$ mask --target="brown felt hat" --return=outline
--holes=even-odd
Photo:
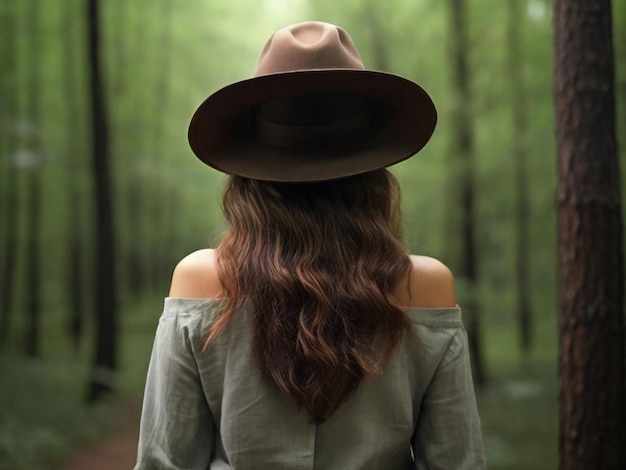
[[[293,182],[318,181],[344,177],[386,167],[406,159],[418,152],[429,140],[436,126],[437,113],[430,97],[418,84],[399,76],[379,71],[365,70],[358,52],[349,35],[340,27],[320,22],[305,22],[286,27],[273,35],[263,49],[254,77],[228,85],[208,97],[197,109],[191,121],[188,133],[189,143],[196,156],[206,164],[225,173],[263,180]]]

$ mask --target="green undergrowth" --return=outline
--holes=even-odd
[[[558,455],[557,446],[558,425],[557,410],[558,384],[555,366],[548,363],[543,364],[535,363],[516,370],[500,371],[491,378],[488,385],[479,389],[477,396],[484,436],[485,449],[490,470],[551,470],[557,468]]]
[[[557,364],[558,350],[556,313],[536,311],[533,326],[532,343],[528,352],[524,353],[520,349],[515,319],[511,313],[504,315],[500,312],[484,316],[484,353],[487,365],[487,383],[477,388],[477,396],[483,431],[489,470],[551,470],[558,467],[558,377]]]
[[[0,470],[40,470],[53,468],[55,462],[72,450],[102,436],[108,431],[115,402],[107,401],[91,406],[87,405],[84,398],[86,389],[85,370],[70,356],[58,356],[44,360],[26,359],[9,355],[0,358],[0,373],[2,380],[0,391]]]
[[[48,320],[46,339],[40,359],[26,358],[17,352],[18,347],[0,353],[0,470],[45,470],[58,468],[59,463],[75,450],[86,446],[110,432],[119,409],[131,403],[140,404],[150,350],[161,307],[161,300],[149,298],[128,304],[120,313],[119,369],[117,379],[117,394],[94,405],[86,403],[92,350],[91,331],[86,334],[80,352],[69,352],[69,342],[62,327],[62,321],[55,322],[53,318]]]

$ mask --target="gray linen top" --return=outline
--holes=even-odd
[[[462,324],[460,308],[408,308],[413,325],[404,340],[399,353],[380,378],[364,380],[353,395],[324,424],[316,424],[304,409],[300,409],[262,377],[250,352],[251,322],[246,308],[242,310],[203,354],[202,349],[208,329],[221,313],[224,301],[213,299],[166,298],[164,310],[158,325],[146,383],[136,470],[177,469],[295,469],[353,470],[362,469],[486,469],[479,420],[471,375],[466,333]]]

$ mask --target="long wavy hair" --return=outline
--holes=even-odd
[[[379,376],[397,349],[411,321],[393,296],[400,279],[407,274],[410,262],[403,245],[398,182],[386,169],[337,180],[311,183],[275,183],[230,176],[223,195],[223,212],[230,227],[217,251],[217,268],[226,298],[226,309],[210,331],[205,346],[209,345],[243,305],[248,304],[252,311],[253,327],[252,350],[262,374],[309,412],[316,421],[323,422],[354,392],[363,378]]]

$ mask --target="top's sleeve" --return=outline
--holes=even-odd
[[[423,398],[414,438],[413,446],[415,455],[415,465],[417,470],[441,470],[445,469],[464,470],[480,470],[486,468],[480,423],[475,397],[470,365],[467,335],[465,329],[460,329],[453,337],[443,358]]]
[[[188,327],[182,326],[178,316],[164,313],[159,321],[147,375],[141,420],[137,462],[135,470],[184,470],[207,469],[213,452],[215,435],[213,419],[205,399],[190,341]]]

